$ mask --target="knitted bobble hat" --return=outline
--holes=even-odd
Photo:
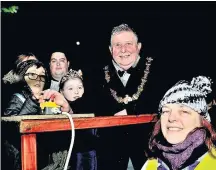
[[[208,93],[211,93],[212,89],[211,88],[211,79],[204,76],[200,76],[193,78],[191,82],[184,81],[180,81],[167,91],[164,96],[160,102],[159,107],[159,113],[160,113],[163,106],[167,104],[172,104],[176,103],[177,104],[181,104],[185,105],[189,107],[197,112],[207,120],[210,122],[210,117],[208,111],[208,107],[205,99]]]

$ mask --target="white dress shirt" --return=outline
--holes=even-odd
[[[125,71],[122,77],[121,78],[118,74],[119,69],[120,71],[124,71],[124,69],[122,69],[113,59],[112,62],[117,72],[117,74],[124,86],[126,86],[127,83],[129,79],[130,75],[130,74]],[[136,66],[140,59],[140,56],[138,56],[136,60],[132,66],[133,68],[136,67]]]
[[[50,89],[57,91],[59,91],[59,86],[60,82],[59,81],[51,80],[51,84]]]

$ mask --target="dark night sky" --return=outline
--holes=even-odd
[[[2,44],[2,51],[1,55],[2,59],[2,76],[12,68],[8,63],[14,62],[17,55],[26,52],[31,52],[40,58],[43,62],[48,63],[50,55],[53,51],[64,51],[72,63],[72,67],[81,68],[92,71],[92,68],[99,68],[111,58],[108,49],[110,38],[110,34],[113,27],[122,23],[126,23],[136,31],[143,46],[140,56],[154,56],[158,62],[158,69],[161,74],[161,81],[168,80],[173,80],[171,84],[181,79],[191,79],[191,77],[200,74],[212,76],[213,80],[215,49],[215,40],[216,2],[210,2],[206,3],[202,2],[21,2],[2,2],[2,7],[7,7],[11,5],[16,5],[20,7],[17,14],[2,14],[1,40]],[[77,46],[75,41],[80,41],[81,45]]]

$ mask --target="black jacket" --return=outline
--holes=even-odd
[[[119,78],[115,69],[112,63],[108,64],[110,79],[110,81],[108,84],[105,79],[105,74],[103,70],[101,72],[100,79],[94,91],[97,91],[96,94],[98,96],[96,100],[97,106],[97,115],[102,116],[112,116],[116,113],[126,108],[128,114],[131,115],[145,114],[156,113],[158,108],[159,102],[165,92],[166,89],[163,88],[162,77],[155,67],[157,67],[154,62],[158,62],[153,60],[150,68],[150,72],[148,75],[147,81],[141,94],[138,99],[127,104],[122,103],[118,103],[111,94],[110,88],[116,91],[118,96],[123,97],[126,95],[132,96],[133,94],[137,92],[137,89],[141,82],[141,79],[144,75],[144,71],[146,67],[145,62],[146,64],[146,58],[141,58],[137,65],[133,70],[130,76],[126,86],[124,86]]]
[[[94,129],[81,129],[75,131],[75,137],[74,146],[73,150],[76,152],[85,152],[90,151],[95,149],[97,140],[96,131],[98,130]],[[76,114],[89,113],[93,113],[93,109],[91,106],[90,101],[86,96],[86,94],[85,93],[82,97],[72,102],[69,102],[70,105],[75,115]]]
[[[13,94],[7,108],[5,110],[4,115],[7,116],[25,115],[34,115],[41,114],[41,109],[39,103],[35,100],[31,99],[33,98],[24,93],[26,92],[21,92],[20,95],[22,95],[22,96],[25,101],[23,102],[17,95]]]
[[[14,169],[18,170],[21,169],[21,151],[20,153],[21,147],[20,138],[19,134],[15,129],[12,124],[8,124],[7,122],[4,122],[2,127],[3,129],[2,139],[4,147],[3,153],[4,157],[6,155],[8,156],[4,158],[3,168],[10,169]],[[22,90],[20,93],[13,94],[7,108],[6,108],[4,112],[4,116],[8,116],[27,115],[36,115],[41,113],[41,110],[37,101],[33,100],[27,91]]]

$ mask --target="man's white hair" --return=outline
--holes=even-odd
[[[132,32],[135,36],[138,43],[138,37],[135,31],[130,27],[126,24],[121,24],[121,25],[114,27],[111,33],[110,45],[112,45],[112,40],[113,36],[121,32],[127,31],[125,32]]]

